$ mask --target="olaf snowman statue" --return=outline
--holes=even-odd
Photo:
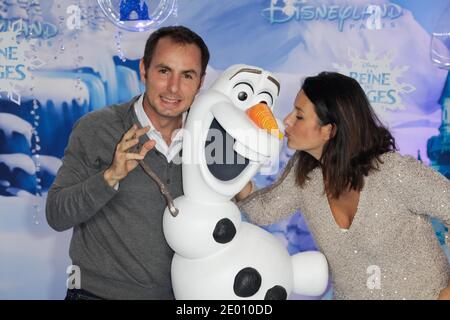
[[[325,257],[320,252],[314,251],[300,253],[290,256],[284,245],[274,236],[258,226],[242,221],[240,210],[231,199],[246,185],[262,166],[267,164],[278,155],[282,144],[282,136],[272,112],[279,93],[280,84],[272,74],[259,68],[245,65],[234,65],[227,69],[209,89],[195,99],[185,124],[183,141],[182,170],[184,195],[175,199],[173,203],[177,210],[176,216],[170,206],[166,208],[163,218],[163,227],[166,240],[175,253],[172,261],[171,272],[173,289],[176,299],[255,299],[262,300],[287,299],[292,292],[303,295],[316,296],[322,295],[328,285],[328,267]]]

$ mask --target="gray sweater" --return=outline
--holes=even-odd
[[[103,177],[103,173],[112,161],[115,149],[122,136],[134,123],[140,126],[133,109],[134,100],[122,105],[115,105],[87,114],[76,123],[71,134],[64,156],[62,165],[48,194],[46,213],[48,224],[57,231],[61,231],[73,228],[73,234],[70,246],[70,256],[74,265],[79,266],[81,271],[81,287],[101,297],[109,299],[173,299],[170,276],[172,251],[165,241],[162,228],[162,217],[166,203],[157,185],[139,166],[121,181],[118,191],[108,185]],[[148,152],[144,161],[153,169],[168,186],[174,198],[182,195],[181,166],[166,162],[166,158],[154,148]],[[143,143],[149,139],[145,134],[139,142]]]
[[[430,223],[430,216],[437,217],[450,226],[450,180],[411,157],[404,157],[397,153],[390,152],[380,156],[384,163],[379,165],[379,170],[371,172],[365,179],[365,184],[361,193],[357,211],[352,223],[347,232],[342,232],[334,219],[325,194],[322,171],[318,167],[309,174],[310,179],[302,188],[295,184],[295,174],[296,156],[293,157],[278,182],[271,186],[257,191],[237,205],[250,216],[251,220],[259,224],[270,224],[290,215],[299,208],[304,216],[320,251],[324,253],[329,263],[334,287],[334,294],[336,299],[436,299],[441,289],[448,285],[450,278],[450,270],[446,255],[441,248]]]

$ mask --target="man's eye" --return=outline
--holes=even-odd
[[[296,116],[296,118],[300,120],[304,118],[301,116]]]
[[[165,74],[169,71],[166,69],[160,69],[159,72],[163,74]]]
[[[188,74],[185,74],[184,78],[185,76],[185,79],[193,79],[192,75]]]

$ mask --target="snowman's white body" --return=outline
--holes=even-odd
[[[174,218],[166,208],[163,219],[163,227],[166,240],[175,253],[172,263],[172,284],[176,299],[286,299],[291,292],[307,295],[321,295],[328,284],[328,266],[325,258],[320,252],[307,252],[289,256],[287,250],[278,239],[260,227],[242,221],[240,210],[231,200],[251,179],[263,165],[278,155],[282,143],[280,139],[255,125],[244,113],[248,108],[264,100],[272,110],[278,95],[279,88],[273,75],[258,68],[242,65],[235,65],[226,70],[207,92],[198,96],[192,106],[184,128],[182,167],[184,195],[175,199],[174,204],[180,213]],[[241,167],[236,176],[219,179],[221,166],[208,167],[208,149],[205,145],[214,120],[234,141],[232,147],[235,152],[247,160],[247,165]]]

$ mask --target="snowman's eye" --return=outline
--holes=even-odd
[[[250,83],[244,82],[240,82],[236,84],[235,84],[232,90],[232,98],[235,102],[236,103],[241,106],[241,105],[249,100],[254,94],[254,92],[253,88]]]
[[[267,91],[262,91],[264,92],[259,93],[257,97],[260,103],[264,103],[270,107],[272,107],[273,103],[273,97],[271,93]]]
[[[248,94],[246,92],[242,91],[240,93],[239,91],[238,98],[241,101],[243,101],[247,100],[248,96]]]

